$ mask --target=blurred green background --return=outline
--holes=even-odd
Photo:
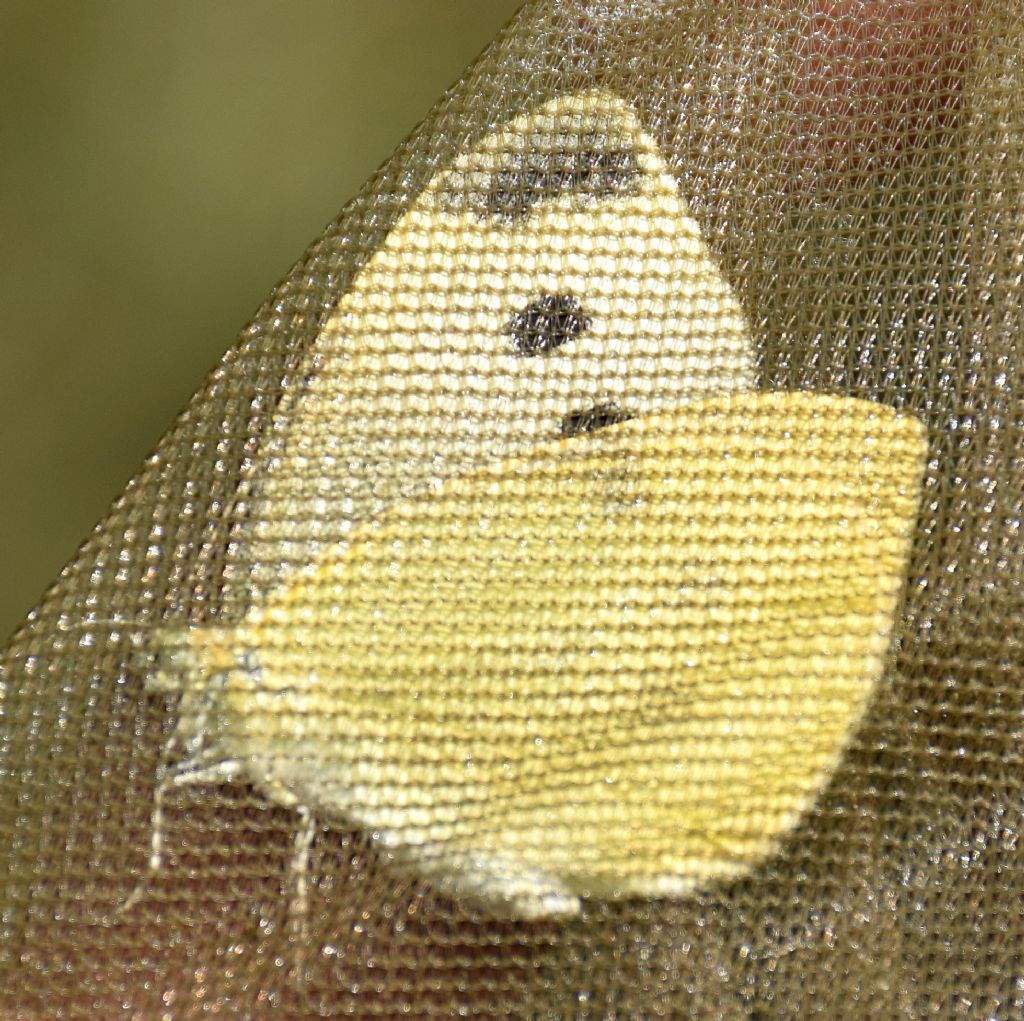
[[[517,9],[522,0],[160,0],[1,0],[0,9],[0,341],[4,367],[0,377],[0,641],[19,624],[267,293],[351,195]]]

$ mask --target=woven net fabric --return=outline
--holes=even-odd
[[[1024,1017],[1024,858],[1022,850],[1024,383],[1020,306],[1024,260],[1024,7],[1018,1],[530,0],[276,288],[0,657],[0,1018],[348,1017],[1010,1019]]]

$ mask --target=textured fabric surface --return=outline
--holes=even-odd
[[[1024,1016],[1021,616],[1024,388],[1021,330],[1024,6],[962,0],[881,3],[532,0],[280,284],[1,656],[0,1017],[397,1017],[1010,1019]]]

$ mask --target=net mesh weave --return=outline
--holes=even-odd
[[[1024,10],[1019,2],[784,3],[779,0],[531,0],[276,289],[1,656],[0,1017],[354,1017],[1024,1018],[1021,645],[1024,364],[1021,336]],[[755,511],[805,463],[813,506],[836,508],[839,488],[880,450],[910,449],[889,504],[866,482],[866,529],[881,543],[839,589],[895,579],[883,599],[833,611],[801,596],[798,566],[817,563],[810,510],[765,553]],[[715,744],[680,706],[682,677],[714,642],[710,631],[677,662],[636,650],[633,600],[653,591],[642,558],[698,571],[679,606],[677,575],[650,606],[676,613],[673,637],[701,598],[742,585],[720,565],[726,554],[760,566],[729,613],[792,614],[750,637],[723,669]],[[771,394],[864,441],[808,439],[776,463],[760,455],[745,490],[734,480]],[[709,510],[678,509],[670,482],[632,485],[629,467],[648,443],[661,455],[681,420],[695,487],[710,485]],[[559,571],[571,541],[550,529],[507,524],[571,492],[604,499],[586,557]],[[569,683],[595,683],[612,701],[587,703],[550,760],[520,746],[536,720],[559,719]],[[621,783],[652,767],[636,803],[673,802],[638,828],[617,822],[620,799],[578,793],[614,760]],[[789,766],[828,719],[838,736],[798,778]],[[554,634],[565,619],[597,668],[571,667]],[[492,471],[496,546],[482,539],[481,471]],[[508,786],[467,780],[492,748]],[[799,635],[798,664],[772,650],[762,676],[748,662]],[[592,449],[600,453],[592,474],[548,471]],[[490,549],[510,579],[496,612]],[[702,415],[734,443],[722,448],[695,431]],[[722,522],[747,531],[706,553]],[[674,507],[666,532],[651,528],[651,508]],[[892,412],[927,448],[886,430]],[[392,599],[395,621],[380,621],[376,592]],[[820,572],[855,562],[825,551]],[[592,736],[585,755],[572,745],[573,728]],[[799,413],[777,442],[802,437]],[[678,719],[685,737],[653,738]],[[781,590],[761,599],[779,562]],[[675,824],[689,858],[672,858]],[[534,550],[550,539],[556,570]],[[857,530],[828,532],[836,550]],[[744,781],[722,794],[729,767]],[[421,555],[396,554],[415,535]]]

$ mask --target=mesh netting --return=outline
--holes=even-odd
[[[283,280],[2,655],[0,1017],[361,1017],[1024,1018],[1021,618],[1024,384],[1021,330],[1024,9],[1014,2],[826,0],[537,0],[530,2]]]

